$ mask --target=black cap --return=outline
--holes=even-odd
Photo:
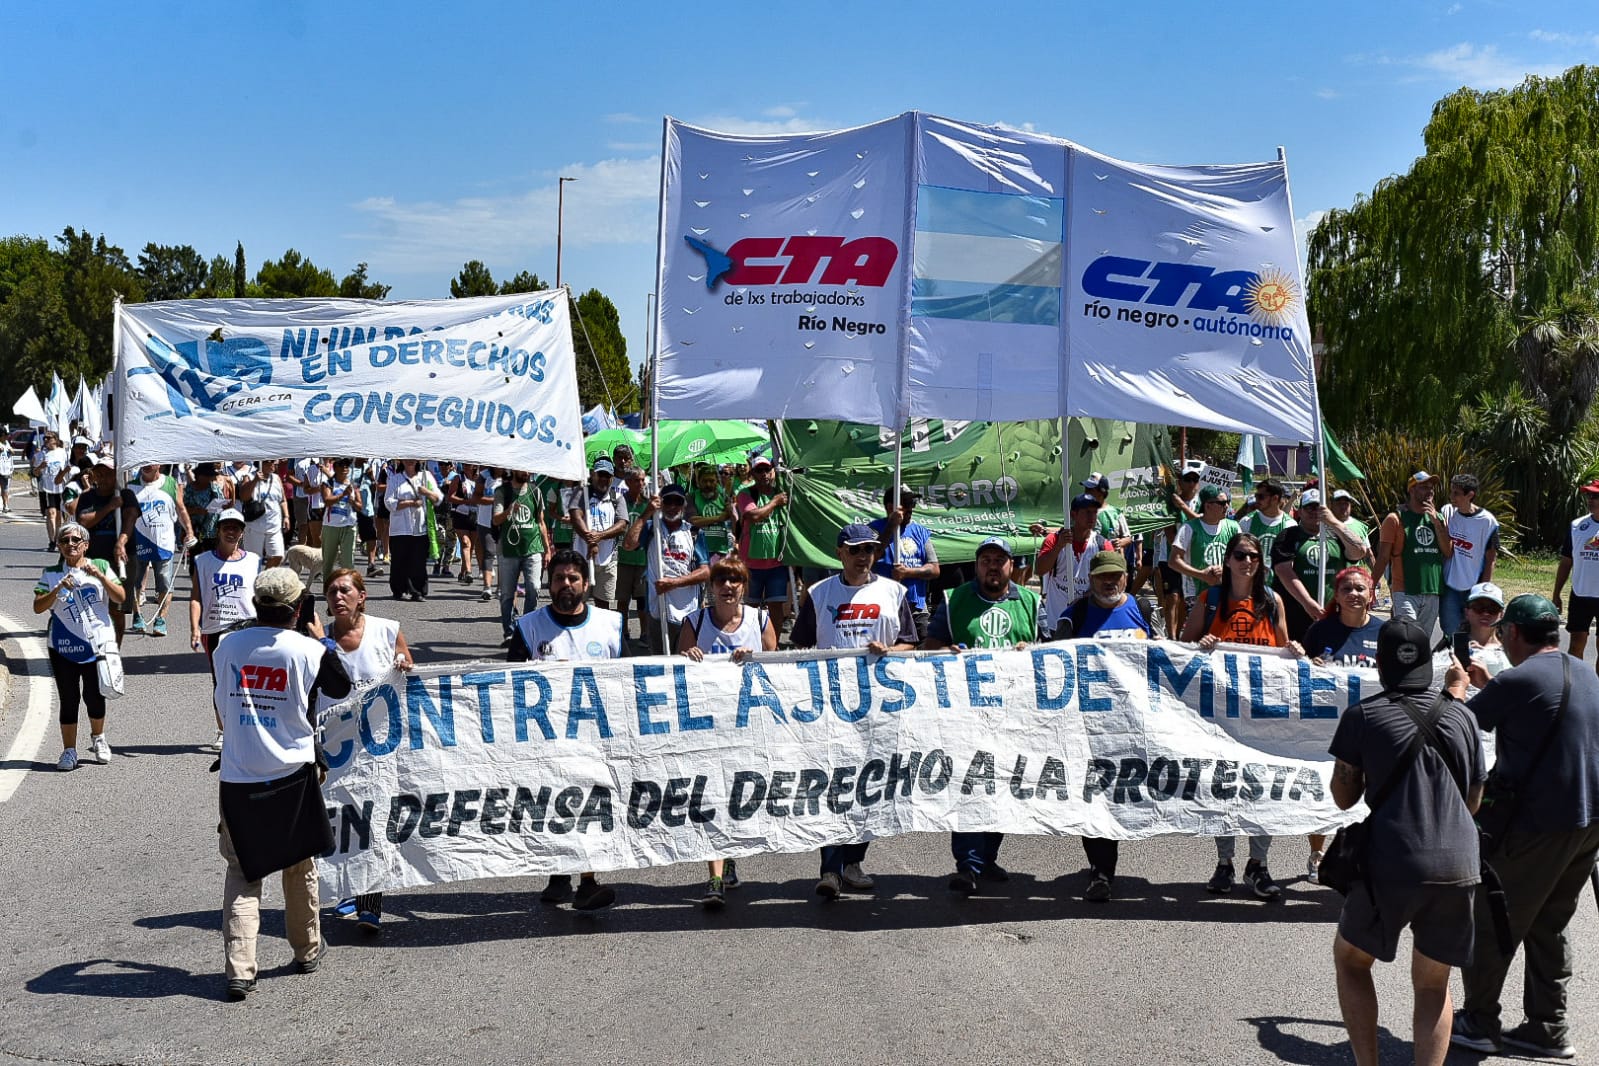
[[[1423,691],[1430,687],[1433,676],[1431,645],[1426,631],[1410,619],[1398,618],[1385,623],[1379,630],[1377,656],[1379,677],[1385,688],[1408,691]]]

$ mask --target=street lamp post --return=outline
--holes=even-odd
[[[564,223],[564,183],[578,181],[575,177],[560,176],[558,180],[558,211],[557,244],[556,281],[557,289],[562,287],[561,274],[562,246]]]

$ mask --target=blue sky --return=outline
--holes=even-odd
[[[855,125],[913,109],[1050,133],[1127,160],[1184,164],[1266,159],[1287,146],[1296,214],[1306,223],[1412,164],[1433,102],[1461,86],[1489,90],[1599,59],[1599,7],[1590,0],[1465,0],[1209,5],[1148,0],[1143,3],[704,4],[255,3],[23,3],[0,4],[0,232],[53,236],[69,225],[104,234],[134,257],[146,241],[193,245],[209,257],[244,243],[251,270],[292,246],[340,277],[360,261],[399,298],[448,297],[448,282],[468,258],[482,258],[499,279],[526,268],[554,280],[557,177],[568,175],[563,279],[576,290],[598,287],[619,304],[633,362],[644,359],[646,296],[653,288],[662,115],[729,132],[805,131]]]

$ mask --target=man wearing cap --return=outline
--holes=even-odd
[[[227,997],[241,1001],[256,987],[261,879],[267,873],[282,870],[285,931],[293,948],[295,973],[310,974],[319,967],[323,951],[319,927],[317,877],[314,857],[332,848],[333,838],[322,804],[314,712],[320,695],[337,700],[351,692],[352,684],[331,640],[317,640],[294,632],[305,590],[297,574],[286,566],[265,570],[254,580],[253,599],[258,624],[223,636],[215,649],[215,703],[221,712],[224,734],[220,768],[221,796],[220,851],[226,863],[223,911]]]
[[[140,513],[132,527],[133,563],[129,587],[135,593],[126,598],[123,609],[132,616],[131,628],[137,633],[145,632],[145,621],[138,608],[146,571],[152,574],[156,606],[150,626],[150,633],[158,638],[167,634],[166,612],[169,605],[179,546],[177,534],[181,524],[184,543],[194,539],[187,511],[181,506],[179,486],[175,478],[162,473],[159,464],[150,463],[141,466],[138,480],[132,485]]]
[[[1441,513],[1453,550],[1445,565],[1440,602],[1440,623],[1445,637],[1456,633],[1465,622],[1465,608],[1469,591],[1475,584],[1492,580],[1499,547],[1499,522],[1491,512],[1475,503],[1480,482],[1473,474],[1461,473],[1451,477],[1449,488],[1450,502],[1442,508]]]
[[[1277,537],[1292,526],[1292,518],[1284,508],[1285,488],[1280,482],[1269,478],[1258,483],[1254,491],[1254,506],[1241,523],[1242,530],[1256,537],[1259,542],[1265,559],[1270,560]],[[1268,566],[1265,578],[1268,587],[1278,587],[1273,570]]]
[[[1438,621],[1444,568],[1454,549],[1445,522],[1433,503],[1439,478],[1419,470],[1408,481],[1406,506],[1390,514],[1382,521],[1375,571],[1379,580],[1391,565],[1390,585],[1393,596],[1393,617],[1410,616],[1430,635]]]
[[[212,549],[196,555],[192,565],[189,617],[190,648],[206,654],[214,685],[215,675],[214,653],[221,635],[255,619],[256,613],[251,591],[262,568],[261,556],[240,547],[247,523],[240,510],[230,507],[216,515],[217,542]],[[224,734],[219,708],[215,708],[217,734],[211,750],[221,751]]]
[[[789,587],[788,569],[782,560],[788,520],[788,494],[777,490],[775,470],[771,458],[762,452],[750,456],[752,484],[736,495],[735,508],[739,524],[739,552],[750,572],[750,584],[747,596],[749,605],[767,608],[775,630],[781,634],[787,611]]]
[[[879,534],[865,524],[846,525],[839,533],[837,552],[843,572],[813,584],[795,619],[790,638],[794,647],[821,650],[863,648],[873,655],[915,648],[915,630],[908,597],[902,584],[875,574],[872,569],[879,544]],[[861,869],[868,842],[854,842],[822,848],[820,876],[814,891],[825,899],[835,899],[843,889],[872,891],[876,882]]]
[[[618,569],[617,548],[627,529],[628,502],[625,494],[614,482],[615,469],[612,460],[602,457],[595,460],[587,487],[568,492],[565,506],[575,532],[573,546],[583,548],[593,567],[592,596],[597,607],[615,611],[618,597]]]
[[[1567,608],[1567,631],[1569,635],[1569,653],[1580,661],[1584,657],[1591,627],[1599,616],[1599,479],[1582,486],[1581,490],[1590,513],[1572,521],[1561,544],[1561,558],[1557,567],[1552,599],[1557,610],[1563,607],[1562,598],[1568,579],[1572,581],[1571,598]]]
[[[1122,508],[1112,505],[1108,501],[1111,484],[1108,477],[1097,471],[1090,474],[1082,483],[1083,490],[1095,498],[1099,505],[1096,521],[1096,529],[1109,543],[1114,550],[1122,551],[1126,556],[1130,573],[1139,566],[1139,540],[1132,535]]]
[[[698,607],[701,588],[709,578],[710,565],[703,538],[686,519],[687,491],[674,482],[646,501],[638,516],[633,518],[622,548],[643,551],[645,555],[649,610],[641,620],[649,648],[653,654],[666,654],[666,648],[676,649],[682,623]],[[652,547],[656,532],[654,518],[659,513],[661,542],[658,554]],[[662,644],[661,621],[664,616],[668,633],[666,644]]]
[[[1503,1047],[1541,1057],[1570,1058],[1576,1054],[1569,1041],[1568,988],[1573,973],[1573,954],[1567,928],[1599,857],[1599,678],[1560,650],[1560,613],[1554,604],[1540,595],[1526,594],[1511,599],[1498,626],[1511,668],[1491,677],[1475,659],[1469,666],[1469,680],[1481,690],[1467,703],[1481,729],[1495,733],[1496,762],[1484,806],[1484,826],[1506,817],[1498,805],[1508,808],[1508,824],[1485,840],[1485,859],[1502,881],[1513,945],[1502,952],[1483,897],[1478,899],[1475,946],[1470,965],[1463,968],[1464,1001],[1454,1023],[1453,1042],[1481,1053],[1495,1053]],[[1523,1023],[1502,1029],[1500,996],[1517,946],[1524,950]],[[1466,679],[1450,671],[1450,691],[1464,695]]]
[[[1348,490],[1338,489],[1333,492],[1328,507],[1333,517],[1346,526],[1352,536],[1371,548],[1371,530],[1365,522],[1352,516],[1355,498]],[[1369,553],[1364,564],[1369,568],[1373,561]]]
[[[975,559],[975,579],[952,590],[930,619],[928,636],[919,646],[924,650],[1003,649],[1017,647],[1039,639],[1039,594],[1013,582],[1015,558],[1007,539],[991,536],[980,545]],[[1007,881],[1010,875],[996,862],[1004,834],[994,832],[953,832],[950,846],[957,869],[947,884],[950,891],[967,896],[975,894],[980,880]]]
[[[1347,564],[1368,557],[1369,548],[1364,539],[1356,537],[1346,526],[1324,511],[1319,490],[1311,489],[1301,493],[1298,502],[1298,522],[1277,537],[1270,555],[1271,569],[1285,604],[1285,613],[1290,639],[1302,643],[1312,623],[1321,618],[1334,593],[1334,578]],[[1323,549],[1326,553],[1325,586],[1321,582]]]
[[[90,531],[87,557],[106,561],[113,572],[124,575],[128,558],[125,532],[133,529],[140,516],[139,502],[132,488],[119,486],[113,459],[108,456],[91,455],[89,459],[91,488],[78,497],[76,521]],[[127,624],[127,614],[121,608],[110,611],[119,646],[123,639]],[[135,593],[128,596],[128,600],[137,599]]]
[[[1054,633],[1055,639],[1092,638],[1099,640],[1155,640],[1155,631],[1142,613],[1136,600],[1126,592],[1127,578],[1126,560],[1120,552],[1106,550],[1095,555],[1090,567],[1090,594],[1073,603],[1056,623]],[[1120,851],[1117,840],[1083,837],[1083,847],[1090,866],[1090,879],[1083,898],[1093,902],[1109,902]]]
[[[1061,527],[1045,535],[1037,557],[1037,572],[1042,575],[1044,598],[1042,624],[1051,627],[1069,605],[1088,592],[1090,567],[1093,557],[1102,551],[1113,550],[1112,543],[1097,531],[1099,498],[1086,492],[1074,497],[1070,505],[1070,527]],[[1037,536],[1043,529],[1042,523],[1035,523],[1030,530]]]
[[[1477,834],[1472,818],[1480,800],[1486,775],[1485,758],[1474,719],[1455,695],[1429,693],[1433,675],[1429,635],[1413,622],[1402,618],[1387,621],[1378,633],[1377,662],[1383,689],[1340,714],[1329,751],[1336,758],[1330,791],[1337,806],[1345,811],[1364,798],[1373,811],[1366,821],[1370,839],[1364,857],[1365,877],[1354,883],[1345,899],[1333,947],[1339,1003],[1357,1064],[1375,1066],[1378,1061],[1378,1002],[1371,970],[1377,960],[1394,961],[1402,931],[1409,927],[1413,939],[1410,968],[1414,999],[1414,1056],[1416,1063],[1443,1063],[1450,1016],[1449,969],[1471,961],[1473,898],[1480,879]],[[1449,677],[1463,681],[1465,672],[1455,666]]]
[[[930,529],[913,520],[914,507],[921,496],[905,485],[901,485],[897,497],[892,488],[885,491],[883,499],[885,517],[871,521],[870,527],[880,535],[880,553],[873,572],[898,581],[905,587],[911,608],[918,640],[925,638],[930,617],[928,595],[930,582],[937,579],[941,572]]]
[[[647,644],[649,594],[646,583],[647,555],[640,547],[629,548],[625,533],[617,551],[618,588],[617,593],[617,609],[626,621],[631,609],[639,620],[641,647]],[[651,497],[646,488],[646,474],[642,468],[635,465],[620,469],[620,478],[628,504],[627,519],[630,527],[644,511]]]
[[[734,548],[733,531],[734,513],[733,496],[723,489],[718,480],[717,468],[709,464],[702,464],[694,471],[694,484],[690,493],[688,514],[690,523],[702,536],[709,559],[713,564],[722,556],[731,552]]]
[[[1226,547],[1232,537],[1241,532],[1238,523],[1226,515],[1232,497],[1225,488],[1210,483],[1199,490],[1200,516],[1180,523],[1170,554],[1170,566],[1182,575],[1185,613],[1192,608],[1199,596],[1222,581]]]

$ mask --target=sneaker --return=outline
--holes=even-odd
[[[714,911],[722,909],[725,903],[725,890],[724,877],[711,877],[700,901],[705,910]]]
[[[142,614],[135,612],[129,626],[130,630],[135,633],[144,633],[146,628],[146,624]]]
[[[1528,1021],[1503,1032],[1501,1039],[1504,1046],[1532,1057],[1559,1059],[1571,1059],[1575,1057],[1575,1046],[1563,1041],[1551,1040],[1540,1026]]]
[[[1112,898],[1111,878],[1102,871],[1094,870],[1090,882],[1085,893],[1085,900],[1092,902],[1109,902]]]
[[[572,881],[570,875],[552,875],[539,897],[540,902],[547,904],[560,904],[571,898],[573,894]]]
[[[976,893],[977,889],[977,873],[969,867],[959,866],[946,884],[949,891],[956,894],[968,897]]]
[[[314,974],[319,968],[326,951],[325,945],[319,945],[315,953],[306,959],[296,959],[293,964],[294,971],[299,974],[306,975]]]
[[[739,879],[735,860],[731,859],[724,860],[724,873],[722,878],[725,888],[730,889],[734,889],[739,887],[741,883]]]
[[[1008,871],[997,863],[989,863],[979,874],[980,879],[1000,883],[1010,882],[1011,876]]]
[[[829,900],[836,898],[842,891],[842,882],[839,874],[830,872],[821,875],[814,889],[815,894]]]
[[[1206,891],[1212,894],[1229,894],[1233,889],[1235,877],[1232,862],[1219,862],[1213,875],[1206,885]]]
[[[472,584],[472,578],[471,574],[465,571],[462,571],[459,576],[458,580],[461,585],[468,585]]]
[[[871,891],[875,889],[875,880],[869,875],[865,873],[859,863],[853,863],[845,866],[841,876],[842,884],[849,889],[857,891]]]
[[[479,596],[481,602],[490,602],[496,598],[495,592],[487,588],[484,588]]]
[[[78,755],[75,748],[65,748],[58,760],[56,767],[58,771],[71,771],[77,768],[79,761]]]
[[[203,750],[218,753],[222,751],[224,739],[224,735],[222,731],[218,730],[213,742],[201,746]]]
[[[156,637],[163,637],[167,635],[167,623],[165,618],[161,617],[157,617],[154,621],[151,628],[151,634]]]
[[[1272,901],[1278,900],[1282,894],[1282,888],[1274,882],[1265,865],[1252,860],[1247,863],[1243,878],[1245,884],[1257,899]]]
[[[255,990],[257,982],[253,978],[248,980],[238,979],[231,979],[226,982],[226,998],[230,1001],[236,1002],[243,1001],[249,994]]]
[[[377,933],[381,931],[381,915],[373,911],[362,910],[357,913],[357,924],[364,931],[368,933]]]
[[[581,882],[571,904],[575,910],[586,911],[602,909],[610,906],[615,902],[616,894],[612,887],[600,885],[594,878],[585,878]]]
[[[333,913],[335,917],[348,919],[356,916],[357,912],[356,900],[352,897],[340,899],[333,909]]]
[[[1500,1039],[1483,1028],[1467,1010],[1457,1010],[1454,1015],[1450,1039],[1452,1044],[1486,1055],[1498,1054],[1502,1050]]]
[[[112,750],[102,733],[91,738],[91,751],[93,760],[101,765],[107,765],[111,762]]]
[[[1319,884],[1319,865],[1323,857],[1323,852],[1317,851],[1312,851],[1307,860],[1307,865],[1306,880],[1312,884]]]

